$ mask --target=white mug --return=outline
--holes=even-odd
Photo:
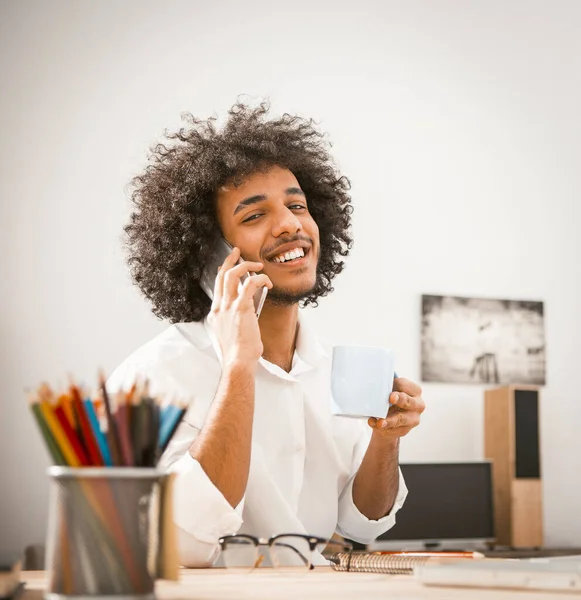
[[[393,351],[386,348],[363,346],[334,346],[333,351],[331,381],[331,408],[332,414],[337,415],[362,418],[374,417],[385,418],[389,407],[389,397],[393,387],[395,356]]]

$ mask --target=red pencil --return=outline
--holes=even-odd
[[[92,466],[103,466],[104,462],[101,455],[93,435],[90,424],[83,405],[79,389],[73,384],[70,385],[70,390],[73,401],[73,405],[79,424]]]
[[[90,462],[84,450],[76,433],[72,428],[61,402],[59,402],[57,406],[52,409],[61,426],[65,434],[69,440],[82,466],[89,466]]]

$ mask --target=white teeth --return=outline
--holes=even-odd
[[[296,258],[304,257],[304,250],[301,248],[297,248],[290,251],[280,255],[274,258],[274,262],[283,263],[289,260],[292,260]]]

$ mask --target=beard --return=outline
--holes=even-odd
[[[266,300],[270,303],[279,306],[290,306],[298,303],[314,291],[317,282],[305,289],[299,290],[295,289],[293,290],[275,287],[268,292]]]
[[[320,247],[317,251],[315,272],[314,279],[305,280],[295,288],[287,288],[275,285],[267,294],[266,301],[277,306],[291,306],[298,303],[312,293],[316,289],[319,278],[319,273],[318,268],[320,256]],[[312,240],[308,240],[312,243]]]

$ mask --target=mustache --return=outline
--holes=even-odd
[[[311,246],[313,245],[313,241],[310,237],[301,235],[294,236],[278,240],[277,244],[269,248],[264,249],[262,253],[263,258],[269,256],[276,252],[278,248],[282,247],[284,245],[300,241],[305,242]]]

